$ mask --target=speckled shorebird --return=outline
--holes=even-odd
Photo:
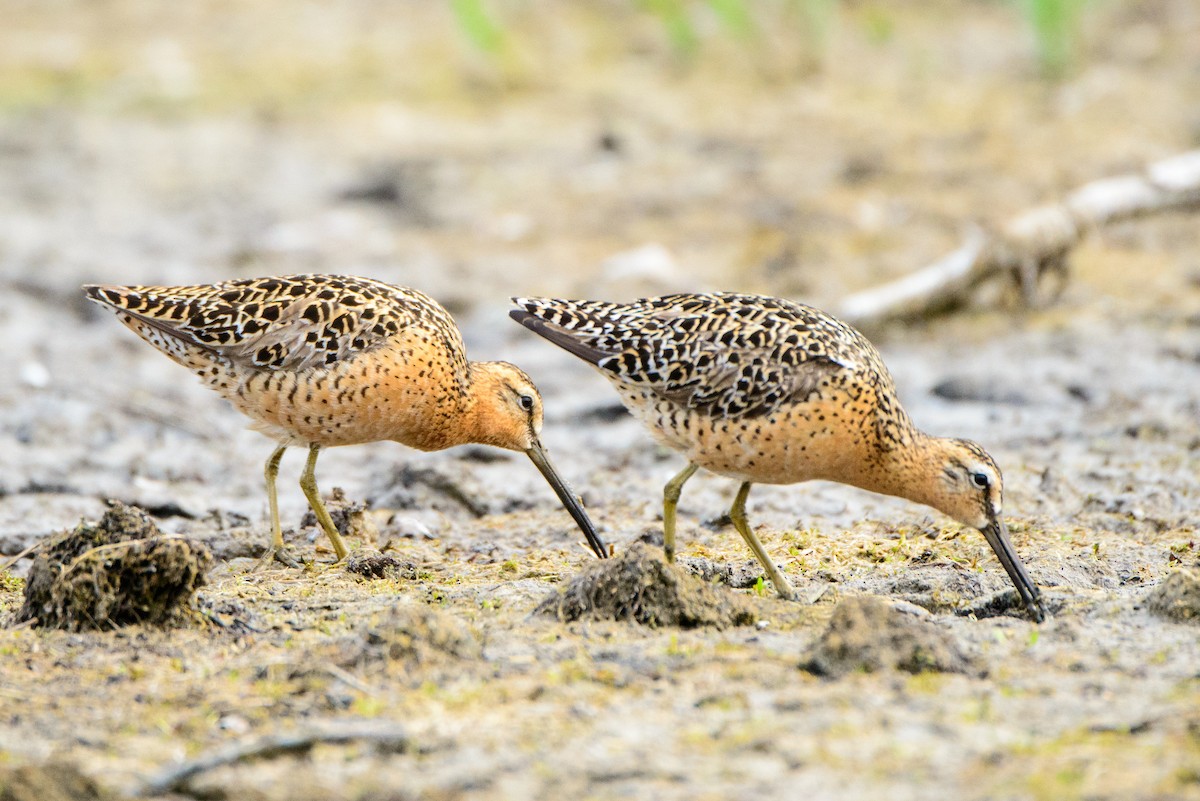
[[[1046,613],[1037,589],[1010,542],[1002,516],[1002,476],[993,459],[978,445],[967,440],[933,437],[917,429],[899,403],[892,378],[875,347],[853,327],[815,308],[785,300],[742,293],[674,295],[631,303],[514,298],[513,319],[596,367],[616,388],[625,406],[664,444],[687,455],[688,466],[666,484],[664,492],[664,542],[667,559],[674,557],[676,506],[684,483],[701,467],[742,481],[730,511],[731,521],[762,564],[781,596],[794,597],[792,588],[746,521],[745,504],[752,483],[788,484],[815,479],[835,481],[929,505],[984,534],[1032,615],[1042,621]]]
[[[252,427],[280,443],[264,467],[271,520],[271,553],[291,564],[283,549],[275,483],[282,455],[288,446],[308,446],[308,461],[299,484],[340,560],[348,552],[319,495],[314,472],[320,448],[392,440],[426,452],[474,442],[526,453],[551,485],[599,557],[606,557],[605,547],[574,493],[555,471],[538,439],[543,423],[542,398],[527,374],[507,362],[468,362],[458,326],[444,308],[425,294],[367,278],[327,275],[300,275],[249,279],[194,286],[84,286],[87,297],[113,310],[120,321],[151,345],[190,370],[254,421]]]

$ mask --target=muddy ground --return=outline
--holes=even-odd
[[[474,447],[426,456],[386,443],[324,453],[317,477],[370,507],[357,548],[383,548],[399,565],[378,579],[330,567],[324,539],[304,526],[297,453],[284,459],[280,498],[288,540],[312,567],[254,569],[267,537],[261,468],[272,447],[217,397],[80,297],[83,281],[179,283],[283,272],[353,272],[425,289],[456,312],[474,358],[507,358],[529,371],[546,396],[545,443],[619,553],[656,535],[662,485],[683,463],[651,442],[599,376],[505,319],[506,297],[517,293],[625,297],[687,288],[765,291],[832,307],[849,292],[915,269],[955,247],[969,222],[994,223],[1092,180],[1200,145],[1200,10],[1188,0],[1092,3],[1083,19],[1074,63],[1062,78],[1044,78],[1016,3],[765,4],[744,38],[695,4],[696,49],[672,43],[662,23],[623,4],[565,4],[549,15],[523,4],[495,4],[504,27],[492,52],[472,46],[448,13],[424,3],[150,5],[121,1],[9,4],[0,37],[0,553],[11,555],[122,500],[150,511],[160,529],[206,542],[216,560],[188,625],[69,633],[15,624],[30,559],[18,561],[0,585],[0,798],[123,797],[182,761],[261,737],[373,725],[374,733],[200,772],[174,793],[237,799],[879,798],[1044,799],[1200,798],[1200,627],[1151,597],[1174,574],[1186,607],[1189,569],[1200,569],[1200,217],[1175,214],[1100,231],[1074,254],[1064,295],[1038,310],[1015,309],[998,290],[951,316],[873,331],[913,417],[928,430],[982,441],[1004,468],[1009,530],[1054,614],[1043,626],[986,603],[1009,583],[981,537],[922,507],[829,484],[755,488],[750,519],[806,601],[786,604],[755,590],[753,558],[722,520],[734,483],[698,475],[680,502],[682,555],[743,578],[712,589],[748,608],[756,623],[691,629],[611,621],[560,622],[532,611],[593,561],[566,515],[525,457]],[[826,627],[838,608],[837,636],[875,648],[911,622],[928,639],[934,672],[911,674],[894,658],[820,676]]]

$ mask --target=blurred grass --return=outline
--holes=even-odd
[[[59,5],[17,4],[0,27],[0,112],[90,102],[115,111],[202,112],[247,107],[308,113],[333,106],[400,99],[409,102],[459,100],[573,84],[591,88],[633,63],[665,79],[741,81],[747,85],[794,82],[834,69],[867,75],[885,61],[861,57],[863,48],[894,48],[915,65],[908,74],[939,81],[936,57],[950,71],[971,55],[954,52],[954,31],[982,19],[1004,33],[1005,63],[1018,63],[1022,27],[1035,45],[1027,54],[1047,80],[1065,76],[1079,60],[1081,21],[1101,8],[1131,7],[1135,0],[986,0],[897,4],[879,0],[626,0],[604,4],[562,3],[551,13],[518,0],[451,0],[433,5],[399,1],[306,7],[305,13],[284,13],[279,0],[258,0],[229,7],[203,0],[176,15],[126,0],[97,4],[67,0]]]
[[[492,18],[485,8],[482,0],[452,0],[451,6],[459,28],[469,41],[481,51],[493,54],[499,52],[504,40],[504,33]]]
[[[1058,78],[1067,73],[1073,62],[1079,34],[1080,22],[1088,0],[1021,0],[1027,21],[1034,37],[1038,62],[1043,74],[1050,78]]]

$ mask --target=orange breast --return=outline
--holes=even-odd
[[[871,415],[859,407],[870,404],[860,396],[857,402],[836,392],[811,401],[789,405],[772,414],[730,420],[691,410],[647,392],[618,387],[628,408],[665,444],[684,453],[691,462],[718,474],[758,483],[786,484],[818,479],[857,483],[856,474],[869,466],[878,446]]]
[[[330,367],[296,372],[281,370],[259,370],[242,374],[225,389],[215,386],[235,407],[255,421],[254,428],[280,441],[292,444],[316,444],[328,447],[391,440],[422,450],[437,450],[453,439],[453,426],[465,399],[453,360],[431,353],[428,339],[404,331],[386,346],[334,364]]]

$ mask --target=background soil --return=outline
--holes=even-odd
[[[0,745],[6,765],[48,769],[80,792],[130,793],[165,766],[244,738],[369,719],[403,725],[409,748],[335,745],[204,773],[188,789],[209,798],[726,798],[1200,798],[1200,650],[1194,618],[1155,616],[1146,597],[1168,574],[1197,565],[1200,457],[1200,224],[1182,215],[1122,224],[1093,237],[1073,256],[1070,283],[1056,304],[1021,312],[998,290],[956,316],[874,332],[914,418],[929,431],[980,440],[1005,469],[1008,521],[1018,548],[1055,614],[1044,626],[979,605],[1009,583],[981,537],[921,507],[829,484],[755,488],[749,510],[765,544],[810,603],[787,604],[742,588],[759,624],[693,631],[616,622],[561,623],[529,613],[591,560],[566,514],[525,458],[476,447],[425,456],[385,443],[324,454],[317,478],[372,508],[367,518],[404,569],[374,581],[319,564],[330,558],[303,518],[296,454],[284,459],[280,501],[289,539],[317,568],[252,570],[267,537],[261,469],[271,447],[223,402],[80,296],[81,282],[180,283],[284,272],[353,272],[419,288],[442,300],[460,318],[473,358],[507,358],[529,371],[546,396],[545,443],[619,551],[658,527],[662,483],[682,465],[619,411],[609,386],[586,367],[506,320],[507,296],[541,294],[626,298],[681,289],[759,290],[831,307],[848,292],[915,269],[955,247],[969,222],[997,222],[1082,184],[1200,145],[1200,8],[1188,0],[1088,3],[1072,67],[1056,80],[1040,75],[1029,29],[1015,3],[762,3],[741,35],[696,3],[692,44],[635,4],[495,4],[500,37],[482,49],[439,3],[109,3],[7,3],[0,28],[0,333],[7,377],[0,385],[0,553],[12,554],[121,500],[149,509],[163,530],[206,540],[218,559],[202,600],[216,624],[72,634],[18,626],[0,631]],[[835,680],[803,671],[839,600],[864,593],[916,604],[973,667],[957,673],[854,672]],[[698,475],[680,503],[682,554],[755,577],[751,555],[719,518],[733,497],[733,482]],[[24,559],[0,586],[0,614],[21,607]]]

